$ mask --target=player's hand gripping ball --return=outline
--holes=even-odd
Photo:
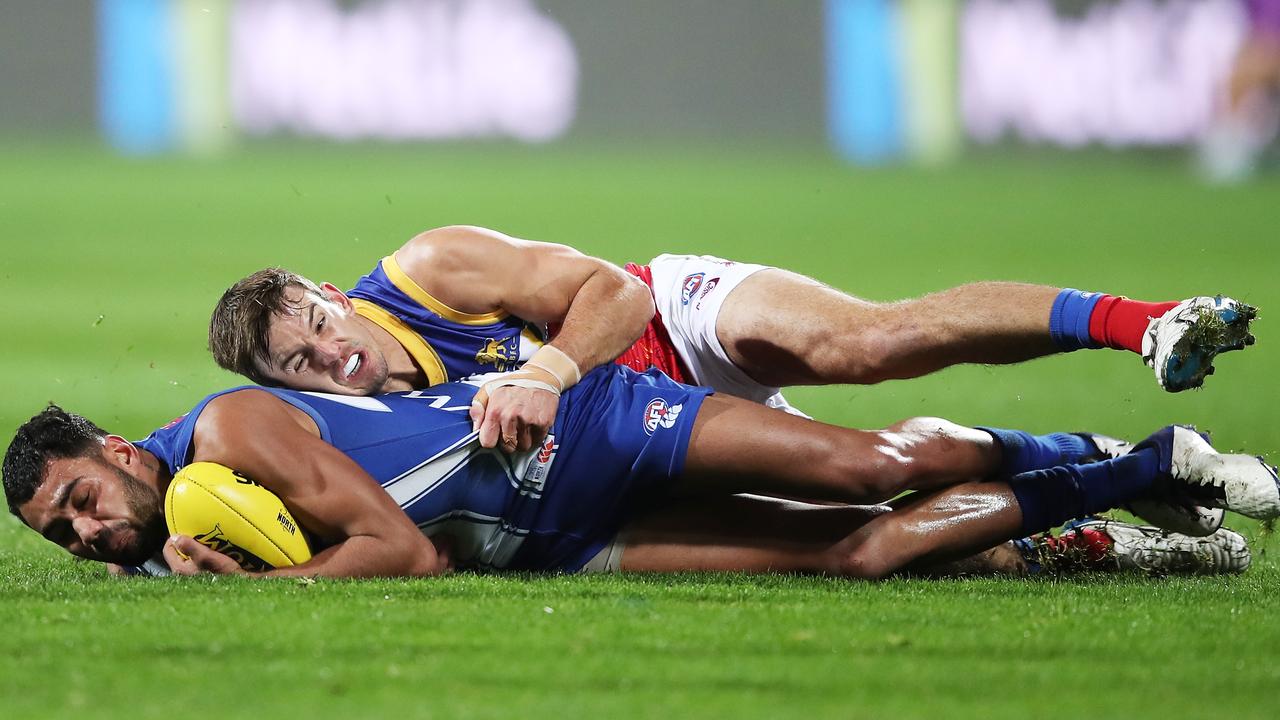
[[[306,562],[312,555],[303,531],[277,496],[254,481],[222,465],[208,462],[197,462],[185,466],[172,478],[165,496],[165,517],[170,534],[187,535],[204,545],[233,559],[246,571],[259,572]]]

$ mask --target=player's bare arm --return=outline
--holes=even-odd
[[[427,231],[412,239],[395,254],[399,265],[419,286],[448,306],[466,313],[485,313],[500,310],[532,322],[561,324],[549,346],[512,376],[520,385],[489,386],[477,398],[473,413],[483,446],[524,451],[542,441],[555,418],[557,403],[556,391],[566,390],[585,372],[618,356],[639,338],[655,311],[650,291],[643,283],[613,264],[562,245],[522,240],[476,226],[454,226]]]
[[[215,462],[239,469],[278,495],[324,549],[306,563],[263,573],[269,576],[330,576],[353,577],[433,575],[444,570],[442,557],[385,491],[354,462],[320,438],[315,424],[307,415],[265,392],[246,390],[215,398],[202,412],[194,435],[194,460]],[[235,561],[183,536],[165,546],[165,558],[178,574],[201,572],[240,572]]]

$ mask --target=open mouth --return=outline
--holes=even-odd
[[[343,367],[344,379],[349,380],[354,376],[362,364],[361,353],[353,353],[348,359]]]

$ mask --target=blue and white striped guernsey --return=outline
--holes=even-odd
[[[252,390],[268,392],[307,413],[316,423],[323,439],[343,452],[374,477],[428,536],[449,536],[452,556],[459,567],[574,572],[608,543],[636,509],[658,498],[681,471],[697,410],[710,389],[681,385],[655,371],[642,374],[614,364],[593,370],[563,396],[549,441],[532,451],[511,455],[480,447],[467,412],[476,387],[455,382],[413,392],[367,397],[356,397],[247,386],[207,396],[191,412],[137,443],[164,462],[172,473],[193,460],[192,437],[201,412],[209,401],[223,394]]]

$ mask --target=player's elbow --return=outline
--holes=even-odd
[[[443,568],[436,558],[422,558],[420,557],[413,560],[402,574],[405,577],[429,577],[441,574],[443,573]]]
[[[397,574],[407,577],[427,577],[442,574],[448,569],[449,562],[446,553],[439,552],[431,540],[424,536],[415,532],[409,542],[404,543],[405,551],[400,553],[403,569]]]
[[[656,308],[653,296],[649,287],[639,278],[623,272],[624,277],[621,292],[625,299],[626,304],[633,314],[635,323],[641,330],[652,321],[656,314]]]

